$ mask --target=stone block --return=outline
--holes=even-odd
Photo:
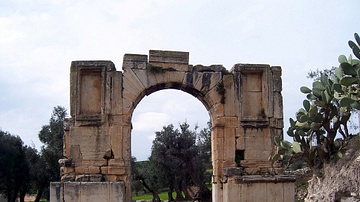
[[[159,62],[152,62],[148,64],[155,68],[159,68],[160,73],[170,72],[174,72],[178,71],[181,72],[185,72],[189,71],[189,65],[187,64],[168,63]],[[159,72],[155,72],[153,73],[157,73]],[[155,71],[157,71],[156,69]]]
[[[280,129],[282,130],[284,126],[284,122],[283,119],[279,119],[271,118],[269,124],[269,126],[273,128]]]
[[[114,125],[109,128],[110,141],[112,142],[112,149],[114,157],[115,158],[122,158],[123,156],[122,151],[123,143],[122,126],[116,125]],[[111,158],[110,160],[112,160]]]
[[[283,190],[284,196],[284,201],[294,201],[295,199],[295,183],[290,181],[289,182],[285,182],[283,183],[284,191]]]
[[[193,77],[194,73],[192,72],[184,72],[184,79],[182,83],[186,86],[193,88],[194,84],[194,75]]]
[[[104,166],[100,168],[102,169],[101,170],[103,174],[110,175],[125,175],[126,173],[126,167],[114,166]]]
[[[132,90],[136,89],[140,92],[144,91],[145,87],[142,81],[140,80],[132,69],[129,69],[123,72],[123,83],[124,89],[130,87],[131,87]]]
[[[100,170],[100,166],[94,166],[92,165],[88,167],[88,173],[91,174],[97,174],[101,173]]]
[[[280,176],[270,177],[264,177],[257,175],[253,176],[229,177],[227,181],[224,185],[224,196],[223,201],[231,202],[244,201],[267,201],[271,202],[284,201],[294,201],[294,179],[288,178]]]
[[[224,186],[223,188],[224,192],[223,197],[223,201],[230,202],[234,202],[241,201],[242,192],[241,187],[243,187],[239,184],[234,183],[232,178],[229,178],[227,182],[222,186]]]
[[[63,183],[59,182],[50,182],[50,201],[53,202],[59,202],[63,201]]]
[[[126,97],[127,101],[128,99],[128,102],[136,103],[140,101],[140,97],[142,96],[139,96],[141,91],[136,90],[132,90],[127,88],[123,90],[123,96]],[[133,107],[132,105],[131,107]]]
[[[213,176],[215,176],[221,178],[223,177],[223,172],[224,168],[222,159],[220,160],[214,160],[212,161],[213,165]]]
[[[64,174],[61,176],[61,180],[62,182],[75,181],[76,176],[75,173],[72,173],[68,174]]]
[[[214,123],[214,120],[220,117],[223,117],[224,115],[224,105],[220,103],[215,104],[210,106],[211,107],[209,111],[213,121]],[[219,118],[218,120],[220,120]]]
[[[91,183],[81,183],[81,191],[80,202],[99,201],[108,201],[109,199],[109,183],[95,183],[97,184]]]
[[[230,84],[232,83],[228,84],[228,80],[223,80],[223,77],[221,72],[214,72],[212,73],[211,73],[209,89],[216,88],[214,89],[218,88],[218,85],[223,82],[225,88],[225,90],[227,86],[228,88]],[[202,83],[204,83],[207,81],[203,80]],[[224,76],[227,77],[232,75],[226,75],[228,76]],[[203,78],[204,80],[204,77]]]
[[[241,116],[240,111],[240,103],[238,99],[236,98],[237,94],[236,90],[234,88],[234,84],[232,83],[231,85],[227,84],[229,81],[233,82],[233,78],[232,76],[230,77],[226,77],[224,78],[225,90],[226,88],[225,97],[225,103],[224,107],[225,112],[225,116],[229,116],[231,117],[236,116],[240,117]],[[226,76],[228,76],[227,74]]]
[[[70,153],[70,131],[68,130],[64,130],[63,143],[64,141],[63,150],[63,154],[64,156],[68,156],[72,155]]]
[[[52,182],[50,185],[50,202],[64,202],[62,201],[71,202],[85,202],[94,201],[123,202],[130,201],[130,199],[126,199],[126,194],[124,182],[60,182],[56,183]]]
[[[78,151],[81,156],[82,161],[83,160],[99,160],[103,159],[103,156],[105,152],[109,147],[110,149],[110,138],[108,135],[102,134],[96,134],[99,132],[97,128],[91,127],[84,127],[83,131],[73,136],[71,141],[75,143],[76,142],[80,146],[74,151]],[[89,133],[85,132],[89,131]]]
[[[150,88],[152,86],[156,85],[157,83],[155,78],[153,74],[146,69],[132,69],[132,70],[139,79],[145,88],[146,89]]]
[[[100,182],[104,180],[102,179],[104,179],[102,174],[86,174],[82,175],[76,175],[75,180],[75,181],[80,182]]]
[[[97,159],[85,160],[81,161],[83,162],[83,165],[88,165],[89,167],[92,166],[98,167],[102,166],[107,165],[107,159],[101,158],[102,159]]]
[[[111,159],[108,161],[108,165],[111,166],[122,166],[120,167],[125,166],[125,163],[123,159],[118,158],[118,160],[116,157],[115,159]]]
[[[71,156],[72,159],[75,164],[80,162],[82,161],[82,157],[80,149],[80,145],[69,145],[70,151],[70,155],[67,156]]]
[[[273,96],[274,102],[274,118],[278,119],[282,119],[283,117],[283,101],[281,93],[279,93],[275,92]]]
[[[126,173],[126,169],[125,167],[121,167],[115,166],[117,167],[113,166],[109,166],[107,167],[108,169],[108,174],[113,175],[125,175]]]
[[[223,184],[219,183],[215,183],[215,185],[213,182],[212,189],[212,199],[217,199],[214,201],[223,201],[223,193],[224,195],[223,191],[224,193],[223,187],[224,189]]]
[[[105,166],[101,166],[100,169],[101,174],[106,175],[108,174],[108,166],[107,165]]]
[[[117,114],[115,115],[109,115],[108,117],[108,121],[110,125],[110,127],[116,125],[114,126],[119,126],[123,125],[123,114]]]
[[[284,193],[284,184],[282,183],[266,183],[266,197],[268,201],[271,201],[275,202],[279,201],[283,201]]]
[[[126,196],[126,190],[124,182],[111,182],[110,184],[111,186],[109,188],[109,202],[130,201],[126,198],[129,196]]]
[[[63,197],[63,201],[70,202],[77,202],[81,201],[81,191],[80,187],[81,183],[69,182],[65,182],[63,183],[62,184]],[[53,202],[52,200],[51,202]]]
[[[204,97],[203,95],[203,98],[202,98],[204,102],[208,104],[210,106],[221,104],[223,105],[223,103],[221,103],[222,95],[219,94],[216,90],[216,88],[214,88],[210,90],[206,92],[206,93]],[[201,93],[205,93],[205,92],[201,91]],[[222,113],[224,113],[224,108],[223,111]]]
[[[282,71],[280,66],[272,66],[271,69],[272,76],[273,82],[273,90],[276,92],[281,92],[282,90],[282,81],[281,77]]]
[[[230,71],[233,72],[259,72],[264,71],[270,68],[270,65],[266,64],[247,64],[237,63],[239,64],[235,64]]]
[[[254,120],[264,118],[261,116],[266,116],[265,111],[263,113],[264,108],[263,97],[261,92],[244,92],[242,97],[243,97],[241,105],[242,111],[242,117],[245,119],[249,119]]]
[[[221,72],[201,72],[203,73],[198,73],[194,74],[196,79],[195,81],[194,79],[194,88],[201,92],[202,95],[206,94],[212,89],[214,89],[216,92],[216,88],[220,82],[222,82]]]
[[[72,167],[61,167],[62,169],[63,174],[75,173],[73,172],[75,172],[75,168],[71,166]]]
[[[122,158],[124,159],[126,166],[130,165],[131,155],[131,146],[130,148],[131,142],[131,136],[130,138],[131,130],[131,126],[129,125],[127,126],[123,126],[122,129],[123,138],[122,153]]]
[[[86,160],[91,160],[95,161],[98,160],[102,160],[105,153],[108,148],[110,148],[110,137],[107,135],[86,135],[82,136],[77,136],[76,139],[80,142],[81,142],[80,148],[81,154],[83,161]],[[102,164],[102,162],[101,161],[98,165]]]
[[[245,174],[244,171],[245,170],[241,167],[226,167],[228,168],[224,168],[224,175],[229,177],[234,176],[241,176]]]
[[[121,114],[122,110],[122,105],[123,105],[121,97],[122,97],[122,93],[123,85],[122,87],[123,82],[122,79],[123,77],[122,72],[115,72],[113,73],[112,82],[112,86],[110,95],[111,97],[111,114]]]
[[[75,166],[75,173],[78,174],[85,174],[89,173],[89,169],[88,166],[85,166],[81,165],[79,166]]]
[[[267,201],[266,196],[266,184],[262,183],[250,183],[248,184],[242,184],[241,187],[241,197],[239,201]]]
[[[109,175],[104,175],[105,181],[113,182],[122,181],[124,180],[125,176],[113,175],[107,174]]]
[[[189,52],[171,51],[152,50],[150,50],[149,53],[149,63],[163,63],[182,64],[186,64],[186,66],[189,62]]]
[[[165,72],[166,81],[170,83],[175,83],[182,87],[183,85],[184,78],[185,74],[185,72],[171,71],[167,71],[169,72]]]
[[[225,127],[235,128],[240,127],[240,121],[237,116],[232,117],[228,116],[225,119]]]
[[[166,73],[160,72],[158,73],[150,73],[154,76],[152,77],[155,78],[156,82],[156,84],[160,85],[165,86],[165,81],[167,80],[165,74]],[[159,88],[155,90],[162,89],[163,89],[163,87],[156,87]]]
[[[133,68],[134,69],[146,69],[147,59],[148,59],[147,55],[133,54],[125,54],[123,58],[123,70],[126,71]]]
[[[235,137],[235,128],[224,128],[224,145],[223,147],[224,151],[223,155],[224,161],[224,167],[234,167],[235,165],[235,144],[236,146]]]

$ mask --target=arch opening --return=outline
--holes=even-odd
[[[192,95],[181,90],[166,88],[152,92],[149,96],[143,97],[134,110],[132,115],[131,148],[132,161],[136,160],[136,162],[132,162],[132,175],[133,179],[132,184],[132,195],[135,196],[144,192],[144,181],[149,188],[153,189],[154,187],[158,190],[166,190],[172,194],[167,197],[183,197],[189,199],[194,197],[194,193],[190,191],[193,183],[188,170],[189,162],[186,162],[182,159],[177,157],[169,152],[168,156],[160,161],[169,162],[164,159],[170,159],[174,162],[162,166],[166,167],[164,172],[156,172],[157,179],[166,179],[169,184],[160,186],[162,182],[155,182],[149,173],[149,170],[156,169],[160,167],[144,170],[144,168],[153,166],[159,163],[157,158],[154,162],[154,157],[152,153],[154,146],[159,149],[158,143],[163,140],[158,136],[156,140],[155,133],[160,134],[170,132],[166,131],[173,128],[172,132],[181,131],[180,127],[184,126],[188,124],[188,131],[193,134],[192,138],[196,138],[193,146],[187,149],[184,154],[190,151],[198,151],[189,158],[192,164],[196,164],[197,173],[192,173],[193,176],[197,175],[205,184],[210,185],[212,173],[211,152],[211,139],[210,135],[211,131],[208,124],[209,120],[209,114],[204,105]],[[169,179],[166,173],[172,173],[175,179]],[[143,181],[136,180],[136,175],[143,177]],[[170,148],[174,145],[166,145]],[[179,136],[178,138],[173,140],[179,140]]]
[[[187,92],[175,89],[163,89],[151,92],[148,96],[144,96],[136,106],[132,114],[131,146],[132,156],[135,156],[139,160],[147,160],[150,154],[152,142],[155,136],[155,132],[161,130],[165,126],[172,124],[177,128],[179,124],[185,121],[193,128],[196,126],[200,129],[207,128],[207,122],[210,121],[210,117],[205,105],[195,97]]]

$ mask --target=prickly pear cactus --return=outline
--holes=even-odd
[[[331,76],[321,75],[320,80],[314,81],[311,88],[303,86],[299,89],[302,93],[306,94],[306,98],[303,102],[303,106],[296,114],[296,120],[290,118],[290,126],[287,133],[295,141],[292,143],[276,137],[274,141],[278,149],[276,154],[269,159],[274,162],[280,160],[286,155],[299,157],[303,157],[309,166],[313,168],[321,168],[324,163],[337,156],[342,157],[340,151],[345,142],[349,140],[354,134],[349,133],[348,126],[348,121],[352,113],[356,110],[360,110],[360,40],[359,34],[355,34],[355,42],[349,41],[349,45],[356,58],[355,59],[350,55],[348,58],[342,55],[338,58],[340,65]]]

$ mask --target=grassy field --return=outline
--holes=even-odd
[[[132,200],[151,200],[153,198],[152,195],[153,194],[142,194],[144,195],[132,196]],[[168,194],[166,191],[164,192],[159,193],[159,196],[161,200],[168,200]],[[211,191],[211,187],[212,188],[210,183],[206,185]],[[173,192],[173,197],[175,194],[175,192]]]
[[[153,198],[152,194],[144,194],[146,195],[132,196],[132,200],[151,200]],[[168,200],[168,196],[167,192],[163,192],[159,194],[160,199],[163,200]]]

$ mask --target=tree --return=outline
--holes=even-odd
[[[279,160],[285,154],[290,154],[293,158],[304,157],[307,163],[313,170],[317,174],[327,162],[342,155],[341,150],[355,134],[352,134],[349,130],[348,125],[351,114],[356,110],[360,110],[360,39],[358,34],[355,34],[356,43],[349,40],[349,45],[357,59],[353,59],[351,55],[347,58],[342,55],[338,58],[340,65],[335,69],[333,74],[322,74],[319,79],[314,81],[311,89],[304,86],[300,88],[301,93],[306,94],[306,98],[303,102],[303,107],[296,114],[296,120],[290,118],[290,125],[287,134],[294,139],[293,143],[283,140],[278,137],[275,138],[275,143],[279,148],[278,153],[271,158],[273,162]]]
[[[203,169],[199,172],[204,175],[202,177],[204,180],[204,182],[211,183],[212,173],[211,152],[211,130],[212,126],[210,121],[207,123],[208,127],[204,128],[198,133],[197,138],[197,145],[199,153],[196,161],[198,165],[202,165],[200,169]]]
[[[169,155],[172,149],[171,144],[172,142],[176,141],[176,137],[178,133],[178,131],[174,129],[174,125],[167,125],[169,126],[164,126],[162,131],[155,132],[156,137],[153,143],[151,155],[149,159],[152,163],[157,171],[158,175],[161,176],[162,183],[169,188],[169,199],[172,200],[172,192],[175,188],[177,194],[176,197],[177,200],[183,200],[182,196],[179,192],[178,186],[179,182],[175,182],[177,176],[182,175],[180,174],[181,168],[181,161],[175,158],[171,155]]]
[[[44,145],[41,149],[41,159],[40,161],[45,164],[42,165],[44,170],[41,177],[38,182],[39,184],[38,193],[35,201],[39,201],[42,194],[45,188],[49,186],[49,182],[54,181],[59,181],[60,179],[59,167],[58,160],[63,157],[63,143],[64,127],[63,123],[67,114],[66,109],[60,106],[56,106],[58,107],[54,107],[51,117],[49,121],[49,125],[44,125],[39,133],[39,137],[40,141],[44,143]]]
[[[20,197],[20,202],[24,202],[25,195],[29,193],[33,193],[37,190],[38,186],[38,182],[40,178],[39,175],[41,175],[41,165],[39,165],[40,155],[36,149],[32,147],[26,145],[22,147],[25,154],[25,158],[26,164],[28,168],[28,174],[25,176],[24,181],[20,189],[20,194],[19,199]]]
[[[155,133],[156,137],[153,143],[151,155],[149,161],[135,162],[136,160],[133,156],[132,161],[132,167],[133,191],[140,191],[139,183],[147,191],[153,194],[153,201],[159,201],[158,192],[161,189],[168,189],[168,201],[174,201],[191,200],[193,199],[189,191],[189,186],[196,185],[199,189],[198,196],[202,198],[202,201],[211,201],[211,192],[206,188],[205,183],[211,182],[211,162],[210,158],[211,154],[211,126],[209,121],[208,128],[202,129],[198,134],[197,127],[191,131],[188,124],[185,122],[180,125],[180,129],[175,129],[173,125],[164,126],[162,130]],[[172,193],[175,191],[175,199]]]
[[[148,161],[136,162],[136,158],[132,157],[132,171],[133,187],[136,186],[135,188],[140,189],[138,186],[139,184],[143,187],[145,192],[147,191],[151,193],[153,196],[152,202],[160,202],[160,198],[158,193],[158,189],[161,187],[161,183],[159,183],[159,180],[158,173],[156,170],[152,161]]]
[[[204,184],[201,173],[203,170],[199,161],[199,148],[196,144],[197,137],[196,127],[194,131],[189,130],[189,125],[185,122],[180,125],[180,129],[174,129],[173,125],[164,126],[162,131],[155,132],[156,137],[153,143],[151,156],[150,160],[156,162],[160,168],[159,170],[163,170],[162,174],[163,178],[167,180],[167,183],[170,189],[174,188],[177,194],[178,200],[182,200],[181,190],[179,187],[181,184],[180,179],[186,179],[185,175],[189,176],[193,184],[199,188],[198,197],[205,201],[211,200],[211,192]]]
[[[25,153],[23,147],[23,143],[20,137],[11,135],[11,134],[6,132],[0,131],[0,191],[6,194],[8,202],[12,202],[16,200],[18,194],[22,186],[25,184],[29,174],[29,167],[26,161],[25,157]]]

